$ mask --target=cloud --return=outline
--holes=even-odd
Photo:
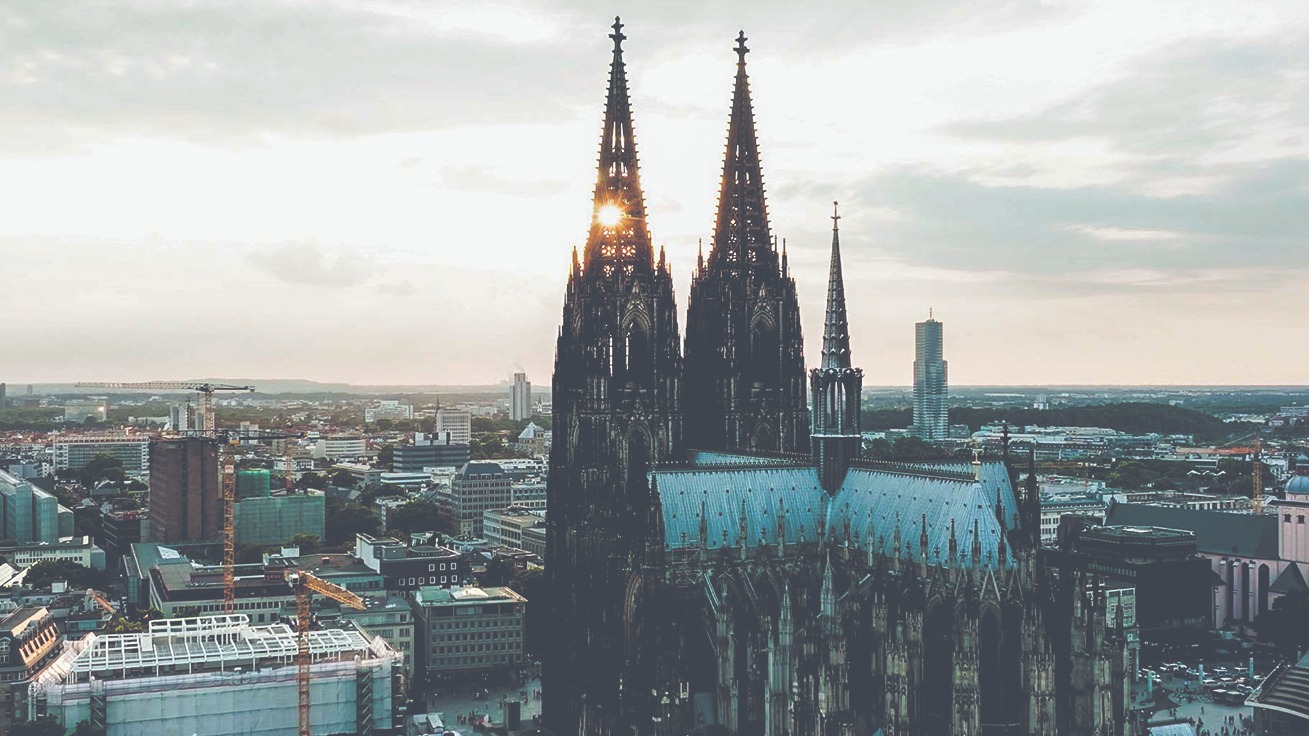
[[[473,166],[447,167],[442,174],[442,184],[449,189],[470,192],[490,193],[518,197],[536,197],[553,195],[566,190],[569,182],[558,180],[512,181],[482,167]]]
[[[354,287],[370,281],[378,272],[378,267],[358,253],[342,248],[331,248],[315,242],[289,242],[273,247],[253,249],[248,256],[249,260],[261,270],[278,279],[290,284],[326,287]]]

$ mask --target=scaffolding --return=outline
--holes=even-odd
[[[297,691],[298,632],[286,625],[251,626],[245,614],[153,621],[147,633],[90,635],[70,645],[31,685],[31,693],[45,699],[49,711],[67,725],[86,719],[96,734],[111,736],[150,732],[164,724],[216,735],[290,736],[298,731]],[[383,640],[353,628],[309,631],[314,733],[354,733],[361,724],[372,730],[391,727],[395,703],[391,684],[394,671],[402,668],[402,654]]]

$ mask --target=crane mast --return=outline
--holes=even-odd
[[[308,572],[296,571],[287,573],[287,581],[296,593],[298,646],[296,659],[299,719],[298,736],[312,736],[310,713],[310,675],[311,653],[309,647],[309,633],[311,622],[311,602],[313,593],[319,594],[358,610],[366,610],[366,603],[359,596],[344,588],[324,580]]]

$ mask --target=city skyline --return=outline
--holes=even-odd
[[[367,384],[490,383],[521,368],[547,378],[569,249],[583,241],[603,75],[592,64],[614,11],[624,15],[648,210],[656,245],[667,245],[682,320],[698,239],[710,239],[737,30],[746,30],[774,232],[787,239],[806,338],[806,365],[817,365],[830,200],[840,199],[853,344],[873,386],[911,383],[914,324],[932,307],[951,327],[955,385],[1309,384],[1309,346],[1282,336],[1297,317],[1297,285],[1309,272],[1309,256],[1293,239],[1306,230],[1304,86],[1309,15],[1301,5],[1212,1],[1126,9],[1104,1],[1065,11],[1044,5],[876,7],[849,18],[843,9],[693,7],[674,12],[581,3],[510,9],[451,3],[432,11],[419,4],[249,5],[231,9],[135,5],[69,14],[59,2],[6,12],[4,52],[17,72],[1,82],[15,103],[5,119],[0,257],[11,276],[1,302],[19,316],[4,379],[13,384],[171,376],[266,375]],[[1224,334],[1242,341],[1240,361],[1212,346]]]

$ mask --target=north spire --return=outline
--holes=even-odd
[[[593,217],[584,256],[585,267],[602,266],[607,276],[617,270],[630,273],[635,269],[647,270],[651,268],[653,256],[645,215],[626,73],[622,53],[622,44],[626,37],[622,32],[622,21],[617,17],[612,27],[613,50],[593,207]]]
[[[824,369],[833,368],[851,368],[851,358],[848,323],[839,240],[839,221],[838,204],[834,201],[832,218],[833,224],[830,268],[821,364]]]
[[[723,169],[711,261],[733,265],[763,261],[774,264],[775,256],[770,235],[754,118],[745,58],[749,50],[745,44],[746,38],[743,31],[736,38],[737,68]]]

